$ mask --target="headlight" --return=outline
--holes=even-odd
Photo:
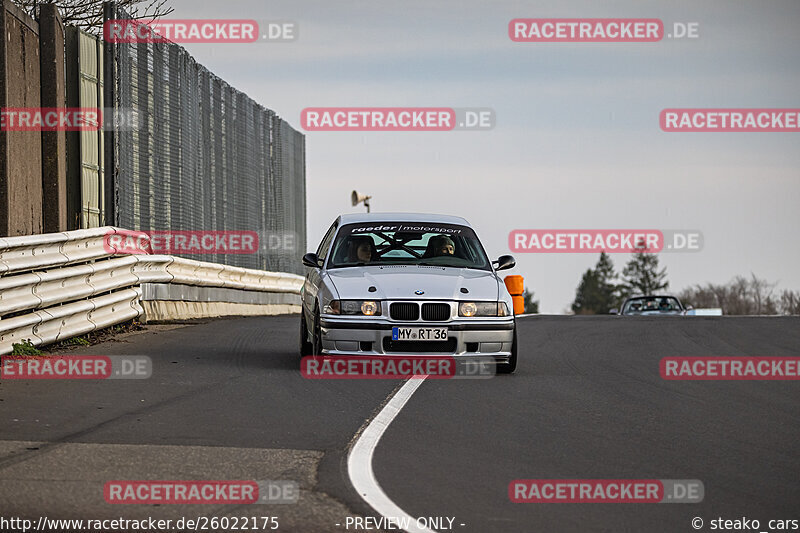
[[[333,300],[323,308],[323,314],[330,314],[355,315],[376,316],[381,315],[381,309],[380,302],[376,301],[346,300]]]
[[[349,315],[354,315],[359,313],[359,302],[350,300],[341,301],[341,310],[342,314]]]
[[[368,316],[374,316],[380,314],[380,307],[378,302],[372,301],[362,301],[360,308],[362,314]]]
[[[459,316],[463,317],[500,316],[509,316],[508,307],[504,302],[461,302],[459,305]]]
[[[477,305],[472,302],[462,302],[459,306],[459,316],[463,316],[468,317],[476,316],[478,309]]]

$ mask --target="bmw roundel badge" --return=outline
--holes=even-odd
[[[416,290],[415,293],[417,295],[423,295],[424,293],[424,291],[420,290]]]

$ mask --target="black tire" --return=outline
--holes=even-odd
[[[515,372],[517,364],[517,354],[518,350],[517,331],[515,325],[512,344],[511,356],[508,363],[501,363],[497,365],[497,374],[510,374]]]
[[[320,320],[319,311],[315,309],[314,320],[312,338],[312,355],[317,356],[322,356],[322,344],[321,335]]]
[[[301,358],[312,354],[313,350],[313,346],[311,342],[308,341],[308,330],[305,318],[305,314],[304,310],[301,310],[300,331],[300,343],[299,350]]]

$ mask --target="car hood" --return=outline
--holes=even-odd
[[[399,265],[395,266],[370,266],[345,268],[329,270],[328,275],[341,299],[363,299],[372,298],[378,300],[413,299],[467,300],[497,301],[499,294],[499,282],[493,272],[470,269]],[[370,285],[376,288],[375,292],[368,292]],[[422,295],[415,294],[415,291],[425,291]],[[461,288],[467,289],[469,293],[462,293]]]

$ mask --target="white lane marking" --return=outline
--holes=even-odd
[[[409,527],[404,530],[410,533],[436,533],[429,529],[419,527],[415,518],[404,511],[387,496],[378,483],[372,467],[372,459],[374,451],[385,431],[406,403],[428,376],[410,378],[397,392],[365,429],[351,450],[348,459],[348,473],[353,486],[365,501],[382,516],[397,519],[401,523],[408,521]]]

